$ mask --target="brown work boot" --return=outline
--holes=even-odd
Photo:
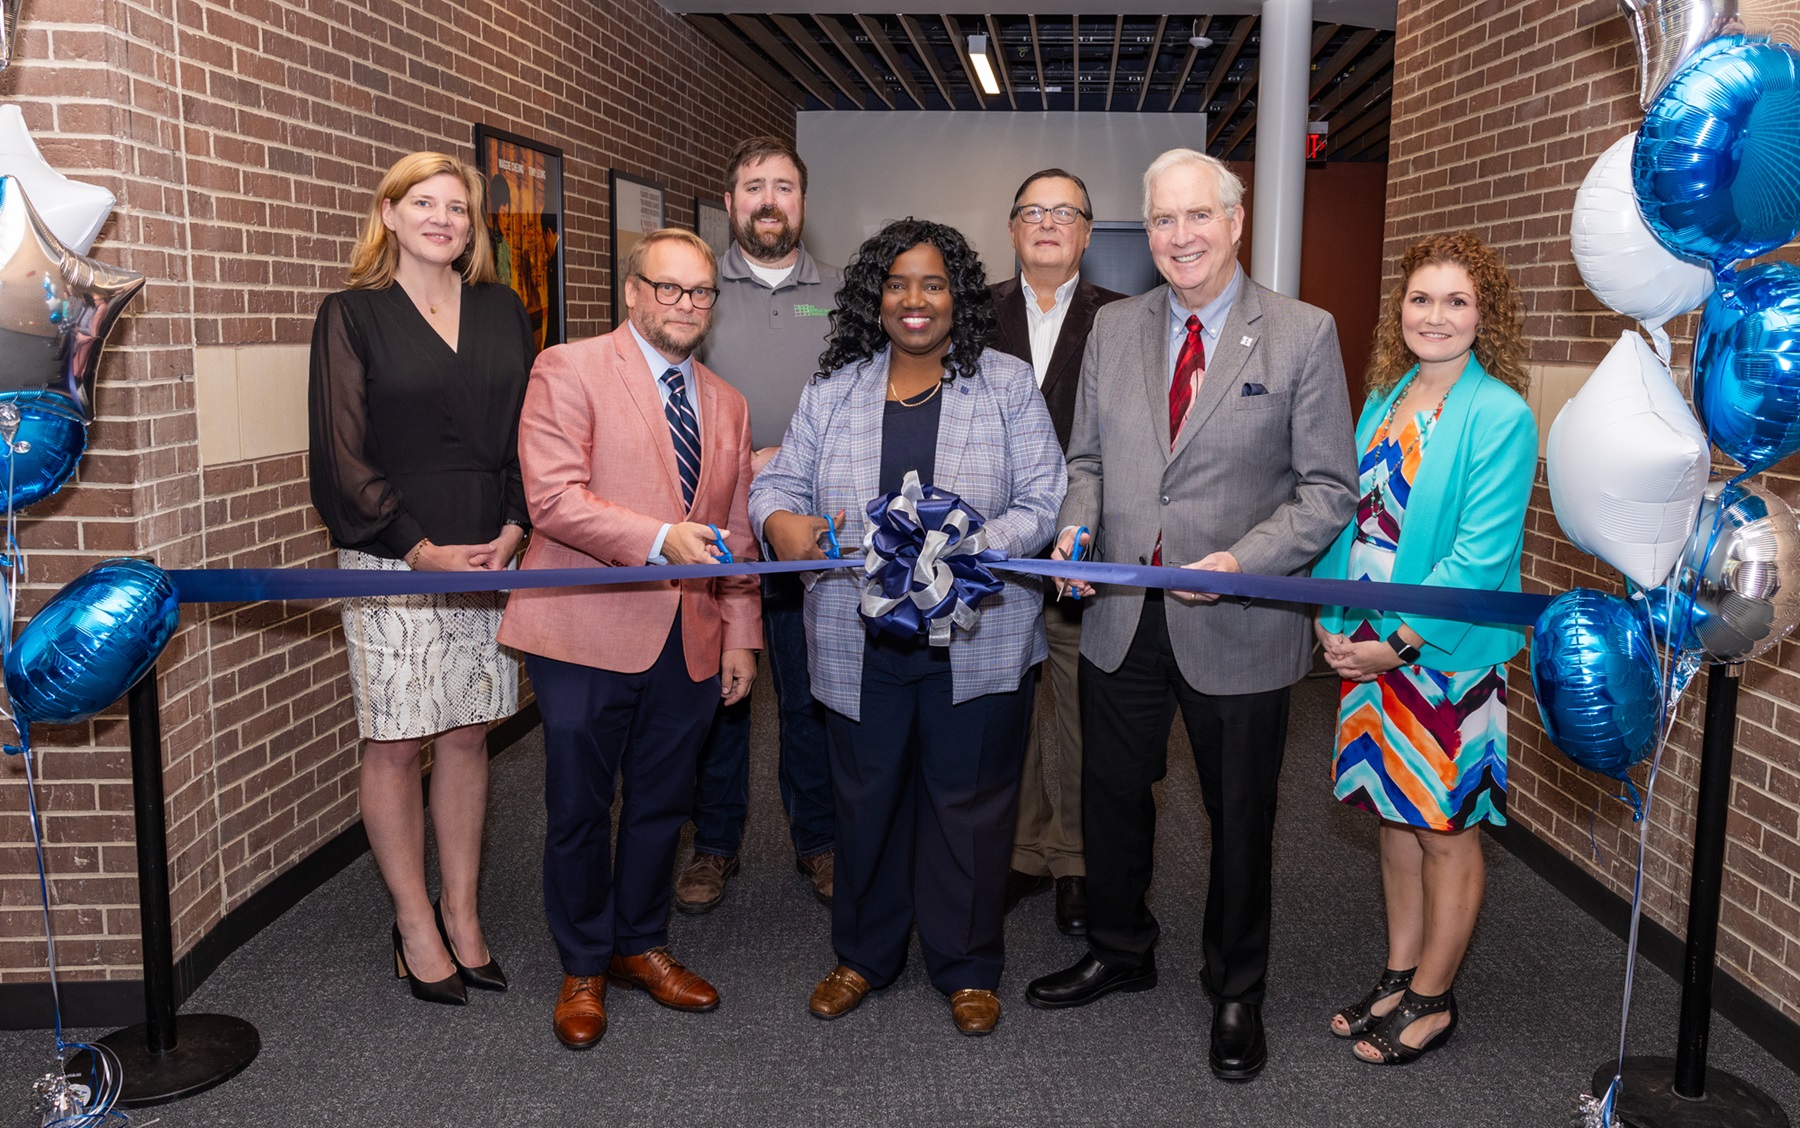
[[[607,983],[604,977],[565,976],[553,1014],[553,1029],[560,1042],[567,1047],[578,1050],[591,1048],[601,1040],[607,1028],[604,1000]]]
[[[674,959],[667,947],[659,947],[635,956],[612,955],[607,977],[619,987],[644,989],[656,1002],[672,1009],[693,1012],[711,1011],[719,1005],[719,994],[709,983]]]
[[[675,888],[675,904],[677,909],[688,914],[705,913],[718,906],[725,896],[727,880],[739,870],[738,858],[696,851],[688,864],[677,877]]]
[[[830,849],[814,854],[797,856],[796,865],[798,871],[812,882],[815,897],[822,903],[828,906],[832,905],[834,869],[834,852]]]
[[[867,981],[851,968],[840,965],[819,982],[812,995],[808,1009],[815,1017],[828,1020],[838,1018],[858,1006],[871,988]]]
[[[968,1036],[977,1036],[989,1034],[995,1029],[1000,1017],[1000,1002],[995,992],[979,989],[962,989],[950,995],[951,1011],[954,1024],[961,1033]]]

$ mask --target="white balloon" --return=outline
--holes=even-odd
[[[1603,559],[1646,590],[1660,585],[1681,557],[1697,514],[1710,469],[1710,450],[1705,434],[1662,362],[1637,333],[1627,331],[1556,418],[1549,433],[1545,460],[1553,509],[1566,536],[1575,546]]]
[[[1704,303],[1715,287],[1710,268],[1675,255],[1656,238],[1639,214],[1631,173],[1632,150],[1637,134],[1633,132],[1615,142],[1595,162],[1578,190],[1571,216],[1571,251],[1585,285],[1608,307],[1653,328]]]
[[[115,204],[113,193],[102,187],[69,179],[45,162],[28,130],[19,107],[10,103],[0,106],[0,176],[13,176],[19,180],[41,219],[67,248],[86,255]]]

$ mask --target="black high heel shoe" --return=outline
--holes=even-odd
[[[1355,1056],[1366,1064],[1391,1065],[1407,1065],[1448,1043],[1458,1024],[1458,1013],[1453,991],[1449,990],[1438,996],[1422,996],[1408,988],[1399,1003],[1375,1028],[1360,1040],[1379,1052],[1380,1058],[1372,1061],[1359,1054]],[[1449,1023],[1416,1048],[1405,1044],[1401,1037],[1404,1030],[1416,1021],[1427,1016],[1448,1012]]]
[[[433,906],[438,930],[459,978],[467,987],[504,993],[508,988],[508,981],[497,960],[493,959],[490,950],[490,961],[478,967],[468,967],[462,963],[448,934],[441,908],[441,902],[434,902]]]
[[[1331,1032],[1339,1038],[1356,1037],[1374,1028],[1385,1016],[1372,1013],[1372,1009],[1377,1003],[1403,992],[1409,987],[1417,968],[1402,970],[1385,968],[1377,983],[1362,999],[1339,1010],[1333,1017],[1343,1017],[1349,1030],[1341,1033],[1334,1023],[1330,1026]]]
[[[393,927],[393,938],[396,978],[407,979],[413,997],[421,1001],[450,1005],[467,1005],[467,991],[458,974],[433,982],[422,981],[411,973],[406,964],[403,951],[401,934],[396,921]]]

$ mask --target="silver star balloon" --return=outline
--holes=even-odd
[[[0,394],[34,392],[61,398],[86,423],[94,418],[94,387],[104,342],[114,323],[146,281],[141,274],[112,266],[70,251],[40,219],[16,176],[0,176]]]
[[[21,0],[3,0],[0,4],[0,72],[10,64],[13,56],[18,14]]]
[[[1620,0],[1621,8],[1628,20],[1640,63],[1640,104],[1647,110],[1675,74],[1702,44],[1728,31],[1740,28],[1737,0]]]
[[[113,193],[101,186],[70,179],[45,161],[32,137],[19,106],[10,103],[0,106],[0,174],[19,177],[41,217],[67,248],[86,255],[112,211],[115,201]]]

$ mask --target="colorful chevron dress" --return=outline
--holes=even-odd
[[[1337,798],[1393,822],[1445,831],[1459,830],[1485,820],[1503,826],[1506,777],[1506,667],[1502,665],[1461,672],[1443,672],[1414,665],[1400,667],[1369,683],[1342,682],[1334,773]],[[1389,582],[1414,477],[1438,413],[1419,412],[1396,439],[1390,436],[1393,418],[1378,431],[1361,461],[1357,529],[1349,551],[1349,579]],[[1385,638],[1365,616],[1349,634],[1353,642]],[[1351,610],[1345,623],[1356,622],[1359,612]]]

